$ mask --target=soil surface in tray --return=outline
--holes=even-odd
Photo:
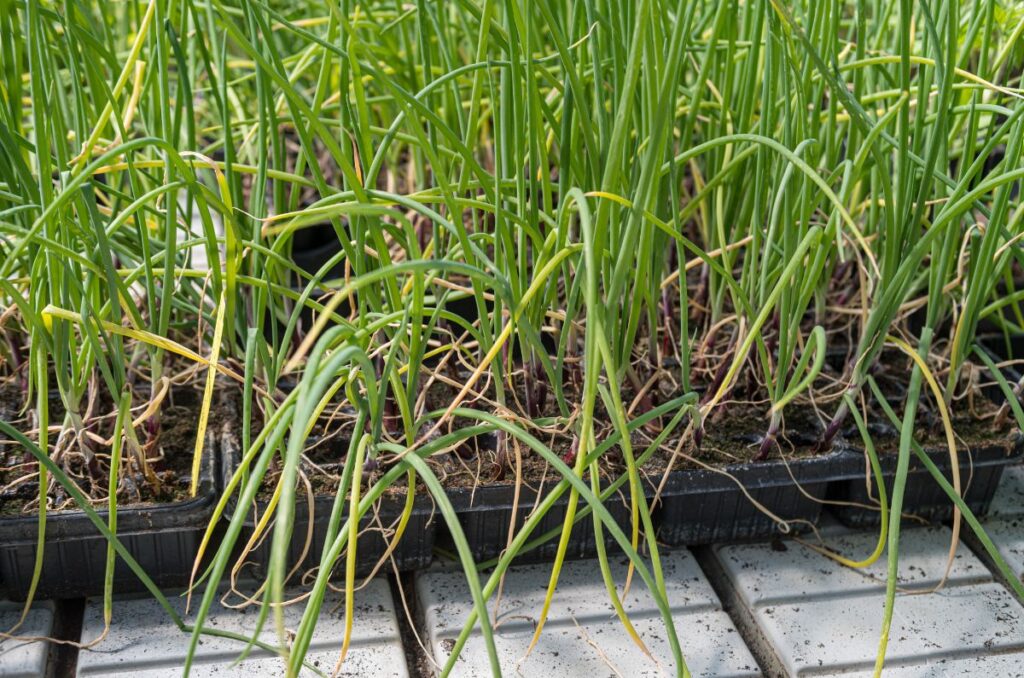
[[[297,483],[297,499],[300,503],[306,500],[309,491],[316,497],[333,497],[338,489],[349,447],[349,437],[339,435],[324,436],[323,428],[318,426],[308,440],[299,465],[299,479]],[[283,472],[279,457],[272,460],[255,498],[261,502],[270,502]],[[364,465],[365,473],[361,483],[362,493],[376,482],[386,469],[385,465],[375,460],[368,460]],[[403,475],[384,491],[384,497],[404,497],[406,493],[406,479]],[[422,486],[420,491],[427,492]]]
[[[996,403],[974,386],[968,390],[958,389],[949,410],[951,423],[958,450],[965,451],[987,447],[1002,447],[1008,454],[1015,443],[1016,423],[1011,412],[1003,410],[1002,401]],[[905,355],[884,352],[875,376],[879,389],[900,421],[904,415],[908,382],[913,366]],[[914,440],[927,450],[947,449],[947,440],[942,416],[926,387],[923,383],[914,425]],[[877,400],[875,394],[871,393],[867,421],[868,432],[878,454],[898,454],[900,440],[900,424],[893,423]],[[863,446],[862,436],[851,416],[845,423],[842,433],[850,443],[859,447]],[[995,391],[985,391],[992,396]]]
[[[680,422],[639,471],[653,483],[669,468],[679,470],[808,458],[830,451],[818,448],[825,427],[829,422],[847,385],[843,377],[849,354],[833,350],[812,390],[787,405],[774,441],[763,456],[761,448],[770,424],[770,410],[761,386],[755,382],[737,384],[705,420],[699,446],[688,433],[680,445],[690,420]],[[472,437],[454,448],[432,455],[427,461],[445,488],[455,489],[520,483],[535,490],[557,483],[562,478],[539,453],[503,432]],[[559,408],[553,390],[529,368],[519,364],[512,375],[512,387],[505,390],[506,414],[573,467],[576,451],[575,430],[584,377],[578,363],[568,359],[561,379],[570,410],[568,418]],[[354,424],[352,409],[340,404],[324,414],[309,440],[301,467],[300,496],[307,482],[315,495],[333,495],[337,490]],[[953,421],[959,444],[972,448],[978,445],[1000,445],[1010,449],[1012,418],[996,417],[999,408],[974,388],[970,396],[958,397],[953,406]],[[631,419],[682,394],[672,370],[652,371],[637,363],[631,378],[624,381],[622,397]],[[446,409],[459,392],[468,375],[464,368],[440,366],[416,405],[417,416]],[[902,414],[911,363],[903,354],[887,349],[873,375],[897,412]],[[877,449],[883,454],[898,450],[898,429],[890,425],[868,388],[869,426]],[[945,447],[945,437],[937,411],[925,397],[918,412],[917,440],[929,448]],[[459,405],[488,412],[499,412],[493,387],[486,374]],[[634,457],[639,457],[670,421],[672,413],[635,430],[631,436]],[[603,455],[598,466],[604,485],[628,471],[621,448],[615,446]],[[593,413],[597,441],[605,440],[616,432],[600,397]],[[364,487],[378,479],[394,458],[383,453],[370,464]],[[391,440],[403,440],[401,425],[393,407],[383,426]],[[478,423],[465,417],[452,417],[435,433],[435,437]],[[276,460],[265,480],[260,497],[269,500],[281,474]],[[860,444],[860,434],[850,417],[836,439]],[[404,477],[387,491],[399,497],[406,493]],[[420,436],[432,426],[430,422],[420,427]]]
[[[800,404],[785,408],[784,422],[775,438],[775,442],[764,459],[758,459],[761,445],[770,423],[770,415],[768,406],[733,402],[726,408],[713,412],[704,423],[704,430],[699,449],[690,441],[683,445],[672,466],[673,470],[705,468],[704,464],[715,467],[771,461],[781,458],[788,460],[812,457],[822,452],[818,448],[823,429],[822,420],[810,405]],[[667,467],[678,444],[665,444],[654,454],[648,466],[651,471],[662,471]],[[828,418],[823,411],[820,416]]]
[[[702,463],[718,467],[756,461],[761,443],[770,423],[767,405],[732,402],[716,409],[706,422],[699,450],[689,438],[681,447],[678,443],[688,421],[683,419],[641,469],[641,473],[655,483],[673,460],[672,469],[703,468]],[[431,456],[427,461],[445,488],[468,489],[490,485],[512,485],[518,482],[537,491],[557,483],[562,477],[542,456],[513,437],[500,432],[471,438],[454,448]],[[308,486],[317,496],[332,496],[336,492],[352,436],[353,416],[350,407],[329,407],[307,442],[300,468],[299,497],[304,497]],[[568,419],[561,415],[554,393],[535,390],[531,396],[537,416],[530,421],[523,415],[517,422],[572,467],[577,447],[569,421],[580,414],[572,411]],[[830,410],[819,415],[811,405],[795,403],[786,410],[785,423],[766,459],[809,457],[819,453],[816,446]],[[669,377],[637,396],[640,390],[629,384],[622,389],[625,406],[632,409],[631,418],[681,394],[673,381]],[[420,412],[442,411],[453,401],[463,382],[442,371],[422,396]],[[628,472],[621,448],[615,447],[606,452],[598,464],[604,485]],[[634,457],[640,456],[671,418],[672,413],[634,431],[631,437]],[[509,410],[526,411],[526,380],[521,372],[514,379],[514,388],[505,391]],[[563,383],[570,408],[579,404],[582,375],[569,365]],[[595,431],[599,442],[614,434],[610,416],[599,398],[595,408]],[[493,389],[471,393],[460,405],[484,411],[495,411]],[[260,500],[269,500],[280,478],[280,463],[274,460],[258,494]],[[370,464],[370,475],[362,480],[364,488],[376,480],[389,465],[389,455],[385,454]],[[471,419],[454,417],[434,435],[441,435],[478,423]],[[387,492],[393,496],[404,496],[406,489],[404,476]],[[385,420],[392,438],[401,439],[399,422]],[[683,454],[672,457],[677,447]],[[424,424],[421,434],[430,427]]]
[[[1001,447],[1009,453],[1015,442],[1014,430],[1015,424],[1012,415],[1000,413],[1002,408],[980,394],[976,393],[970,406],[966,400],[956,402],[950,418],[958,451],[965,451],[988,447]],[[918,408],[913,439],[927,450],[947,449],[947,439],[943,422],[938,410]],[[874,407],[868,428],[877,453],[884,454],[897,454],[899,450],[900,430],[879,407]],[[859,430],[852,423],[845,428],[844,433],[850,442],[859,447],[864,445]],[[893,408],[899,418],[903,416],[904,408],[901,402],[898,407]]]
[[[150,472],[148,479],[127,444],[122,445],[121,480],[118,487],[119,509],[184,501],[190,498],[191,471],[201,396],[196,391],[184,387],[170,389],[159,409],[159,430],[147,421],[136,427],[135,433],[144,452]],[[108,396],[98,398],[94,408],[95,415],[87,423],[92,459],[88,461],[78,440],[62,446],[58,463],[98,508],[105,508],[108,497],[110,454],[109,440],[112,434],[116,413]],[[0,440],[0,516],[35,515],[39,509],[38,465],[34,457],[14,441]],[[27,415],[22,412],[24,394],[13,382],[6,382],[0,389],[0,415],[20,430],[30,432],[29,438],[36,439]],[[73,500],[52,477],[48,497],[48,511],[57,511],[78,508]],[[50,426],[59,425],[64,421],[65,410],[58,396],[50,400]],[[208,430],[217,430],[224,420],[225,413],[216,405],[210,412]],[[52,456],[58,437],[52,427],[49,442]],[[137,418],[143,408],[135,407],[132,415]],[[204,450],[204,454],[212,454],[214,450]]]

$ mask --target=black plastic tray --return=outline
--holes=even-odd
[[[740,540],[762,539],[805,531],[818,521],[831,483],[844,480],[857,473],[856,460],[837,443],[834,449],[814,457],[738,464],[721,469],[730,475],[703,469],[671,471],[655,514],[659,540],[671,546],[698,545]],[[755,501],[780,519],[782,524],[756,505]]]
[[[156,585],[163,588],[180,588],[187,585],[200,544],[213,512],[217,492],[216,481],[219,465],[221,432],[210,429],[207,433],[197,497],[190,500],[159,505],[119,508],[117,514],[117,537]],[[35,595],[37,599],[64,599],[99,595],[103,594],[107,560],[107,541],[81,509],[47,513],[42,571]],[[33,516],[0,519],[0,584],[9,598],[22,601],[27,597],[35,565],[38,533],[38,518]],[[116,593],[134,593],[146,590],[144,585],[120,557],[115,557],[113,588]],[[97,513],[105,520],[109,512],[97,509]]]
[[[496,558],[506,549],[511,531],[513,514],[515,514],[515,532],[519,531],[538,503],[538,491],[527,487],[521,487],[517,504],[515,500],[515,487],[511,484],[492,484],[470,488],[450,489],[446,493],[457,515],[474,560],[478,563]],[[574,524],[566,554],[567,559],[580,559],[596,556],[597,548],[592,517],[585,517]],[[566,491],[543,517],[538,526],[531,534],[531,539],[563,526],[570,492]],[[514,562],[521,563],[543,562],[553,560],[557,552],[559,538],[554,538],[518,555]],[[605,507],[623,530],[628,530],[630,515],[628,506],[619,495],[605,502]],[[437,541],[439,548],[453,555],[456,550],[450,531],[445,526],[438,529]],[[605,531],[605,544],[612,545],[615,540]],[[586,506],[584,501],[578,500],[577,513]],[[540,491],[541,500],[551,488],[545,488]]]
[[[987,512],[1006,466],[1020,460],[1024,452],[1023,439],[1018,434],[1011,449],[996,445],[977,448],[969,453],[965,450],[959,450],[959,465],[964,501],[976,516],[983,516]],[[877,502],[877,489],[869,491],[868,474],[870,470],[862,450],[853,448],[846,453],[859,470],[856,477],[833,486],[829,497],[837,502],[860,504],[856,505],[832,504],[832,511],[846,526],[857,527],[878,526],[882,517]],[[914,453],[910,460],[902,511],[906,519],[911,516],[934,522],[949,520],[953,514],[953,503]],[[879,460],[889,497],[891,496],[898,459],[896,455],[880,455]],[[925,451],[947,479],[952,483],[952,465],[947,449]],[[873,472],[870,477],[870,487],[875,488]]]
[[[747,494],[728,476],[710,470],[680,470],[670,474],[652,515],[660,543],[677,546],[772,537],[788,529],[791,533],[806,530],[820,518],[830,483],[853,477],[858,471],[854,457],[838,449],[813,458],[740,464],[723,469],[743,484]],[[480,563],[498,557],[507,546],[513,513],[514,487],[508,483],[467,489],[448,490],[447,494],[457,514],[474,559]],[[587,516],[576,523],[570,536],[566,557],[572,559],[593,557],[597,551],[592,519]],[[543,518],[530,539],[538,537],[563,525],[568,498],[567,491]],[[550,561],[556,554],[559,539],[553,538],[518,556],[515,561],[523,563]],[[625,495],[620,493],[606,502],[605,506],[622,529],[628,533],[630,526],[630,511]],[[516,510],[515,531],[519,530],[534,508],[538,492],[522,487]],[[454,543],[448,530],[440,528],[437,538],[439,548],[454,553]],[[787,523],[785,529],[752,502],[752,498]],[[646,482],[645,490],[649,503],[653,500],[655,488]],[[615,540],[606,532],[606,544],[611,547]]]
[[[292,537],[288,547],[287,563],[289,572],[299,563],[298,575],[319,565],[335,500],[335,495],[318,495],[313,497],[313,513],[310,517],[308,499],[303,495],[297,497]],[[370,574],[386,552],[396,526],[405,508],[406,496],[385,496],[378,501],[376,509],[369,512],[361,519],[356,556],[356,574],[361,577]],[[426,494],[415,498],[413,510],[402,537],[389,557],[400,571],[420,569],[429,565],[433,557],[434,525],[441,517],[435,515],[433,501]],[[270,561],[273,527],[271,523],[254,547],[245,555],[246,563],[255,567],[257,574],[265,574]],[[240,458],[237,444],[225,448],[224,481],[225,486],[237,467]],[[249,541],[256,527],[256,519],[251,510],[236,545],[237,550]],[[335,564],[335,576],[342,576],[345,560],[343,556]],[[260,516],[267,507],[267,501],[257,501],[255,508]],[[311,517],[313,522],[312,536],[307,551],[308,529]],[[234,501],[229,504],[228,514],[234,511],[237,505]],[[348,514],[347,503],[342,513],[342,522]]]

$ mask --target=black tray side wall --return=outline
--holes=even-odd
[[[725,468],[723,473],[703,469],[675,471],[671,473],[664,489],[658,514],[659,540],[671,546],[690,546],[741,540],[762,539],[784,534],[806,531],[821,515],[830,484],[850,477],[858,471],[849,453],[837,446],[834,450],[813,458],[741,464]],[[767,512],[783,520],[784,527]]]
[[[993,446],[980,448],[969,454],[964,450],[959,451],[959,465],[964,501],[974,514],[979,517],[987,513],[1006,466],[1021,459],[1024,449],[1019,436],[1009,455],[1004,447]],[[866,461],[862,451],[852,449],[848,453],[860,470],[857,477],[833,486],[829,497],[836,502],[831,509],[841,522],[850,527],[878,527],[882,515],[877,508],[877,489],[868,490]],[[903,504],[904,517],[913,516],[929,522],[949,521],[953,514],[953,503],[917,456],[913,455],[910,460]],[[897,460],[896,455],[884,455],[879,460],[889,497],[895,480]],[[928,456],[952,484],[952,464],[947,450],[927,450]]]
[[[750,500],[754,500],[786,522],[791,532],[803,531],[819,519],[830,483],[854,477],[858,471],[855,459],[840,449],[813,458],[737,465],[724,470],[745,485],[746,493],[729,476],[709,470],[680,470],[671,473],[657,503],[653,505],[653,518],[660,542],[670,546],[681,546],[770,537],[781,533],[778,523]],[[516,506],[513,486],[503,485],[454,490],[448,492],[475,560],[480,562],[498,557],[507,546],[515,506],[515,528],[517,532],[533,510],[537,493],[524,488]],[[585,517],[573,526],[566,557],[575,559],[593,557],[597,552],[592,517]],[[567,491],[542,519],[531,539],[563,526],[568,496]],[[517,556],[516,563],[550,561],[556,554],[558,542],[557,537]],[[627,535],[630,528],[630,507],[623,496],[615,496],[604,505]],[[440,529],[438,537],[439,547],[454,553],[454,542],[448,530]],[[645,488],[649,503],[654,499],[654,485]],[[614,539],[605,531],[606,544],[614,550]],[[651,477],[655,486],[660,478]]]
[[[515,533],[520,530],[533,511],[538,493],[525,487],[521,488],[518,504],[515,499],[515,489],[511,484],[479,486],[475,489],[452,489],[446,493],[454,508],[474,561],[478,563],[497,558],[507,547],[514,517]],[[592,517],[588,515],[574,524],[567,547],[566,559],[580,559],[593,557],[598,553]],[[538,526],[530,535],[530,540],[563,526],[568,505],[569,492],[567,490],[542,518]],[[518,555],[514,562],[521,563],[547,562],[555,558],[559,541],[557,537]],[[619,526],[629,535],[630,515],[629,507],[620,496],[614,496],[605,503],[605,507]],[[439,532],[437,539],[440,548],[454,555],[457,547],[446,525]],[[615,542],[606,529],[604,533],[606,545],[612,546]],[[577,516],[586,503],[580,500],[577,507]]]

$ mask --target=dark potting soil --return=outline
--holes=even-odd
[[[967,393],[961,396],[961,389],[949,409],[949,413],[957,449],[963,451],[984,447],[1003,447],[1008,453],[1014,445],[1015,422],[1012,416],[1003,416],[1001,395],[995,390],[981,391],[972,386]],[[885,350],[882,354],[875,372],[875,378],[882,393],[901,422],[904,414],[909,380],[913,365],[908,357],[893,350]],[[914,440],[926,449],[947,449],[947,439],[941,415],[926,384],[922,384],[921,394],[915,418]],[[867,421],[868,431],[877,454],[898,454],[900,439],[900,424],[894,424],[874,395],[866,386],[864,392],[869,394]],[[851,417],[844,425],[843,434],[853,445],[863,446],[862,435]],[[994,402],[989,396],[1000,397],[1000,402]]]
[[[705,421],[699,447],[690,438],[673,454],[689,421],[682,421],[640,471],[653,480],[668,469],[679,470],[806,458],[828,452],[819,448],[824,428],[836,410],[849,351],[832,350],[814,389],[815,403],[803,397],[784,408],[782,424],[766,457],[761,458],[761,445],[770,425],[770,412],[757,383],[736,385]],[[553,485],[562,478],[543,457],[511,436],[500,433],[472,437],[454,449],[432,455],[428,461],[444,487],[453,489],[520,483],[535,490]],[[522,425],[572,467],[575,459],[575,437],[550,388],[536,386],[541,378],[520,365],[512,378],[513,388],[506,390],[506,402]],[[300,466],[316,495],[334,495],[348,450],[351,427],[340,431],[337,422],[314,430]],[[968,446],[997,444],[1010,447],[1009,424],[992,426],[998,406],[976,392],[970,408],[966,398],[955,401],[953,419],[959,444]],[[907,378],[911,367],[902,353],[886,350],[873,374],[888,395],[894,408],[902,414]],[[422,412],[440,411],[450,406],[468,375],[464,370],[437,370],[453,383],[435,380],[424,394]],[[869,422],[880,454],[898,451],[898,429],[886,425],[883,411],[869,399]],[[918,415],[917,440],[927,447],[945,447],[945,437],[937,413],[924,401]],[[637,404],[629,416],[633,417],[682,394],[673,378],[666,372]],[[580,402],[583,378],[582,370],[569,358],[562,373],[566,399],[571,407]],[[599,465],[603,485],[627,472],[622,452],[616,446],[602,456]],[[494,393],[483,376],[473,390],[460,406],[493,412]],[[628,408],[654,372],[637,362],[634,378],[625,380],[622,399]],[[631,438],[634,456],[638,456],[651,444],[669,417],[635,430]],[[595,432],[599,442],[615,432],[600,397],[595,405]],[[376,480],[390,466],[391,456],[384,454],[370,464],[364,487]],[[478,422],[454,416],[435,435],[442,435]],[[260,496],[269,500],[280,474],[273,465]],[[860,435],[850,418],[838,436],[859,444]],[[392,439],[402,439],[401,426],[394,415],[384,421]],[[405,496],[404,477],[389,490],[392,495]],[[533,415],[525,415],[531,402]]]
[[[337,435],[324,437],[322,427],[316,427],[308,440],[299,465],[299,478],[297,485],[299,501],[304,501],[307,493],[306,484],[302,479],[308,481],[310,490],[314,496],[334,496],[338,489],[349,447],[349,437]],[[270,502],[283,472],[279,459],[275,457],[264,476],[256,497],[259,502]],[[364,474],[360,485],[364,489],[374,484],[387,469],[385,464],[376,460],[366,460],[364,464]],[[401,497],[406,495],[406,481],[403,476],[385,490],[385,496]]]
[[[482,485],[512,485],[518,482],[536,491],[560,481],[561,477],[543,457],[513,437],[500,433],[472,437],[454,449],[433,455],[427,460],[445,488],[472,488]],[[760,442],[769,425],[768,407],[732,403],[717,409],[705,424],[705,433],[699,450],[688,442],[682,452],[711,466],[722,466],[751,461],[759,454]],[[332,495],[336,491],[348,450],[351,427],[341,431],[336,418],[330,430],[318,424],[309,440],[300,467],[315,495]],[[778,435],[778,445],[767,458],[774,459],[783,453],[787,459],[814,455],[822,427],[812,408],[795,405],[787,409],[784,430]],[[543,427],[532,426],[530,432],[572,467],[575,460],[575,437],[567,428],[567,420],[562,417],[553,393],[540,394],[536,387],[532,396],[538,421],[551,422]],[[460,387],[435,381],[424,396],[424,412],[442,410],[452,402]],[[671,451],[685,428],[685,420],[641,470],[648,475],[664,472],[673,456]],[[650,397],[642,398],[631,416],[635,416],[680,394],[668,378],[648,391]],[[627,472],[627,467],[621,450],[615,447],[602,456],[599,465],[603,485]],[[510,408],[525,410],[527,384],[534,383],[519,372],[506,395]],[[638,457],[657,435],[663,422],[654,422],[632,434],[634,455]],[[599,400],[595,409],[595,428],[599,442],[615,432],[603,404]],[[579,401],[582,377],[570,364],[565,374],[566,398],[571,404]],[[267,474],[259,497],[269,501],[280,475],[279,466],[275,463]],[[492,392],[468,397],[461,405],[491,412]],[[383,455],[373,463],[363,486],[376,480],[387,467],[389,456]],[[476,424],[472,419],[455,417],[444,425],[437,435]],[[674,469],[702,467],[697,462],[682,455],[675,460]],[[628,407],[638,392],[634,385],[626,385],[622,394]],[[403,497],[406,490],[403,478],[389,492]],[[305,483],[299,482],[299,493],[305,493]],[[648,375],[639,375],[645,384]]]
[[[513,437],[499,433],[472,437],[455,449],[434,455],[428,461],[445,488],[472,488],[482,485],[512,485],[518,482],[536,491],[558,482],[562,477],[543,457]],[[688,442],[682,452],[711,466],[723,466],[752,461],[759,453],[759,444],[769,425],[768,407],[734,403],[718,408],[705,423],[705,433],[699,450]],[[327,438],[321,428],[310,438],[301,467],[316,495],[335,493],[348,449],[350,430]],[[767,458],[776,460],[781,452],[788,459],[810,456],[818,452],[815,447],[823,427],[811,407],[794,405],[786,410],[784,430],[778,435],[778,445]],[[572,467],[576,452],[575,436],[567,428],[552,391],[541,394],[534,388],[535,421],[552,422],[542,428],[534,426],[529,431]],[[684,420],[641,470],[650,477],[665,471],[686,424]],[[424,411],[444,410],[458,393],[459,387],[435,381],[424,396]],[[656,385],[631,413],[634,417],[681,394],[670,379]],[[616,446],[602,456],[599,465],[603,485],[628,472],[622,452]],[[528,380],[522,371],[514,376],[513,387],[506,394],[510,408],[526,410]],[[638,457],[657,435],[663,422],[654,421],[632,434],[633,454]],[[582,389],[582,374],[571,364],[567,366],[564,382],[568,403],[577,403]],[[599,442],[615,432],[601,400],[595,406],[595,429]],[[481,397],[469,396],[461,406],[491,411],[492,391]],[[279,471],[272,466],[259,497],[268,501],[278,480]],[[473,420],[456,417],[444,425],[437,435],[475,424]],[[700,463],[679,455],[672,469],[701,468]],[[639,391],[629,383],[622,390],[627,408]],[[373,482],[387,467],[386,455],[371,472],[368,481]],[[405,495],[404,479],[388,491]],[[640,374],[638,379],[645,384],[650,375]]]
[[[345,465],[356,417],[355,412],[340,397],[328,405],[308,436],[300,461],[297,488],[300,497],[305,497],[307,480],[314,496],[333,496],[337,491]],[[436,379],[429,386],[424,397],[423,412],[442,410],[450,404],[459,389]],[[393,464],[393,455],[384,453],[364,463],[364,474],[361,485],[365,488],[377,481]],[[257,493],[257,500],[265,502],[271,500],[283,470],[278,456],[272,461]],[[402,439],[402,425],[398,413],[384,415],[383,424],[390,438],[397,440]],[[459,446],[458,453],[464,455],[477,454],[479,448],[488,444],[487,437],[474,437]],[[474,421],[464,418],[454,417],[433,436],[438,437],[449,432],[474,425]],[[406,479],[402,477],[384,491],[386,497],[404,497],[407,490]],[[257,417],[252,423],[252,437],[258,436],[263,424]],[[463,404],[469,408],[475,405],[471,396]]]
[[[118,488],[119,508],[125,508],[183,501],[190,498],[191,472],[201,394],[190,387],[171,388],[160,408],[160,430],[154,438],[148,438],[146,423],[135,429],[150,469],[158,484],[152,483],[138,466],[127,444],[122,445],[121,480]],[[0,516],[36,515],[39,495],[38,465],[33,457],[14,441],[0,441]],[[105,507],[109,479],[110,448],[93,441],[94,462],[90,465],[76,444],[66,450],[60,465],[97,507]],[[8,382],[0,390],[0,414],[17,427],[27,430],[31,428],[27,417],[20,413],[24,397],[20,389]],[[98,413],[87,425],[90,431],[103,438],[110,439],[115,418],[112,401],[108,396],[99,398],[95,408]],[[60,485],[51,478],[48,502],[48,511],[71,510],[78,508]],[[59,396],[54,396],[50,411],[51,425],[63,423],[64,412]],[[208,427],[220,427],[226,414],[216,403],[210,413]],[[54,444],[57,435],[51,432],[50,443]]]
[[[730,403],[723,407],[715,408],[704,423],[704,432],[698,448],[692,440],[686,442],[672,465],[672,470],[705,468],[701,463],[717,467],[783,458],[788,460],[812,457],[823,452],[818,446],[823,430],[822,421],[811,405],[802,403],[793,403],[784,410],[783,423],[767,456],[759,461],[760,447],[770,425],[770,410],[765,404]],[[664,471],[674,455],[667,448],[675,448],[676,444],[666,444],[651,458],[650,470]],[[828,417],[823,411],[820,416]]]
[[[950,417],[957,449],[961,451],[984,447],[1003,447],[1009,452],[1013,445],[1012,434],[1015,426],[1012,417],[998,417],[1000,407],[980,394],[976,394],[970,410],[966,411],[967,401],[960,401],[954,408]],[[914,440],[926,449],[947,448],[947,440],[944,425],[939,412],[933,409],[918,408],[915,424]],[[898,454],[901,430],[890,421],[882,409],[876,406],[872,409],[869,430],[874,447],[879,454]],[[858,445],[863,443],[857,426],[851,424],[843,431],[850,441]],[[894,410],[899,418],[903,416],[904,408],[901,402]]]

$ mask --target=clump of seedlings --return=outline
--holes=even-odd
[[[1024,150],[1023,15],[996,2],[824,3],[620,1],[396,3],[350,0],[329,4],[129,1],[109,9],[87,2],[52,8],[26,1],[3,4],[0,103],[0,372],[4,495],[37,488],[23,509],[69,507],[69,484],[110,505],[168,498],[168,486],[194,476],[203,451],[194,444],[191,473],[170,468],[161,451],[180,393],[188,393],[201,443],[220,395],[231,394],[237,451],[196,561],[195,582],[206,584],[192,636],[193,653],[222,578],[261,543],[265,551],[260,623],[274,623],[289,676],[300,672],[331,577],[342,580],[348,625],[338,666],[347,654],[366,522],[388,502],[399,508],[379,532],[387,565],[425,499],[448,533],[474,599],[474,611],[441,673],[450,673],[471,630],[479,623],[495,675],[501,674],[488,606],[512,560],[544,542],[554,544],[549,588],[533,641],[541,636],[575,528],[592,530],[599,566],[624,632],[647,650],[620,602],[608,558],[621,551],[660,607],[673,667],[687,673],[660,566],[653,507],[668,473],[807,460],[854,445],[880,483],[879,454],[896,458],[892,492],[882,491],[879,549],[853,566],[864,567],[888,548],[888,591],[876,669],[884,664],[899,564],[900,524],[909,460],[941,448],[956,462],[977,444],[995,442],[1010,456],[1024,416],[1010,358],[988,353],[1021,331]],[[534,492],[535,502],[509,525],[507,546],[482,575],[453,501],[458,493],[497,485]],[[960,496],[961,482],[933,471],[955,506],[954,535],[964,517],[1003,570],[1006,566]],[[301,571],[312,586],[300,626],[284,628],[284,588]],[[310,549],[306,520],[320,522],[322,548]],[[325,515],[296,519],[317,497]],[[613,501],[625,501],[625,524],[615,520]]]

